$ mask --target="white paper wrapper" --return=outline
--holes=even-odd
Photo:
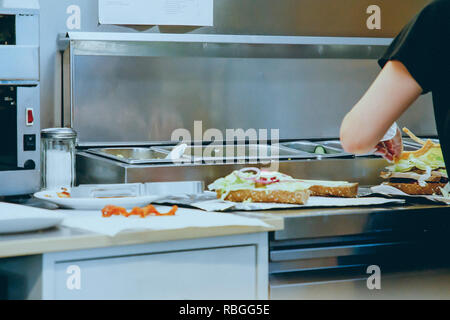
[[[398,127],[397,123],[395,121],[391,127],[390,127],[381,140],[381,142],[388,141],[394,138],[397,133]]]
[[[450,204],[450,198],[445,198],[441,196],[425,195],[411,195],[407,194],[400,190],[394,187],[387,185],[382,184],[377,186],[371,187],[371,191],[376,194],[379,194],[389,196],[400,197],[410,201],[419,200],[428,200],[433,202],[433,203],[446,205]]]
[[[196,227],[244,226],[250,226],[269,227],[269,225],[259,219],[249,218],[227,213],[205,212],[199,210],[183,208],[179,208],[175,216],[150,216],[143,218],[136,216],[125,217],[123,216],[114,216],[106,218],[102,217],[100,210],[92,211],[64,210],[55,210],[64,217],[62,225],[68,227],[81,229],[110,236],[114,236],[119,233],[126,230],[169,230]],[[163,212],[169,211],[171,207],[162,207],[158,206],[157,209]]]
[[[212,192],[205,192],[204,194],[198,195],[191,195],[169,196],[157,201],[161,203],[184,205],[188,205],[206,211],[258,211],[265,210],[288,209],[299,209],[323,207],[339,207],[362,206],[382,205],[383,204],[395,203],[400,204],[406,202],[401,199],[390,199],[373,197],[361,198],[343,198],[321,197],[310,197],[307,203],[303,205],[289,204],[265,203],[254,203],[250,202],[238,203],[228,201],[224,201],[216,198],[216,194]]]

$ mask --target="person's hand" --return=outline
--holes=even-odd
[[[387,161],[391,162],[395,161],[395,159],[399,158],[401,154],[403,151],[403,147],[402,134],[399,128],[397,128],[397,131],[394,137],[390,139],[385,141],[381,141],[381,142],[377,144],[375,153],[373,154],[379,155],[386,159]]]

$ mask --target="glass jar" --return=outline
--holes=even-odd
[[[41,130],[41,183],[43,189],[51,189],[70,188],[74,186],[75,180],[75,150],[77,133],[72,128],[50,128]]]

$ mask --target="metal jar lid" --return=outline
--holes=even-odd
[[[72,128],[49,128],[41,130],[41,136],[42,138],[61,139],[72,139],[76,138],[77,134]]]

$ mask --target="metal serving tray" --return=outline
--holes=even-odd
[[[345,152],[342,147],[340,141],[336,140],[332,140],[330,141],[321,141],[320,144],[323,145],[336,149],[340,150],[344,153],[349,154]],[[421,145],[417,143],[410,141],[405,141],[405,138],[404,141],[404,151],[415,151],[421,148]]]
[[[414,147],[417,147],[419,149],[423,146],[419,143],[410,138],[403,138],[403,144],[406,145]],[[438,139],[420,138],[425,141],[429,139],[430,140],[435,143],[439,144],[440,142],[440,140]]]
[[[126,148],[122,147],[120,148],[100,148],[88,149],[87,152],[93,154],[108,158],[129,164],[144,164],[167,163],[171,163],[174,161],[171,159],[167,159],[169,152],[162,149],[160,150],[152,147],[148,148]],[[189,160],[184,156],[182,157],[187,160]]]
[[[405,143],[404,141],[403,146],[403,150],[406,151],[414,151],[419,150],[422,146],[423,145],[417,144],[413,144]]]
[[[321,141],[317,143],[319,144],[328,147],[338,150],[342,151],[340,152],[346,152],[343,149],[341,144],[339,140],[331,140],[327,141]]]
[[[285,159],[305,159],[312,158],[310,154],[297,150],[290,149],[283,146],[275,145],[274,146],[266,145],[250,144],[246,145],[242,144],[236,145],[218,145],[189,146],[185,149],[184,156],[190,158],[191,156],[194,161],[210,161],[214,162],[221,161],[246,160]],[[173,146],[166,146],[164,147],[156,147],[154,148],[168,153],[175,147]]]
[[[337,157],[342,157],[340,156],[349,157],[369,157],[374,155],[371,153],[364,154],[360,155],[354,155],[346,152],[343,148],[341,144],[340,140],[329,140],[327,141],[322,141],[318,142],[318,144],[340,151],[340,154],[337,155]],[[328,156],[329,157],[332,155]]]
[[[352,154],[347,153],[340,147],[340,143],[337,141],[313,142],[305,141],[295,141],[293,142],[282,143],[282,146],[300,151],[308,154],[316,158],[331,157],[350,157]],[[314,151],[320,146],[325,153],[318,153]]]
[[[73,198],[97,198],[120,197],[135,197],[153,195],[167,195],[200,194],[204,192],[204,185],[203,181],[173,181],[171,182],[160,182],[138,183],[99,184],[82,184],[76,187],[70,189],[70,193]]]

